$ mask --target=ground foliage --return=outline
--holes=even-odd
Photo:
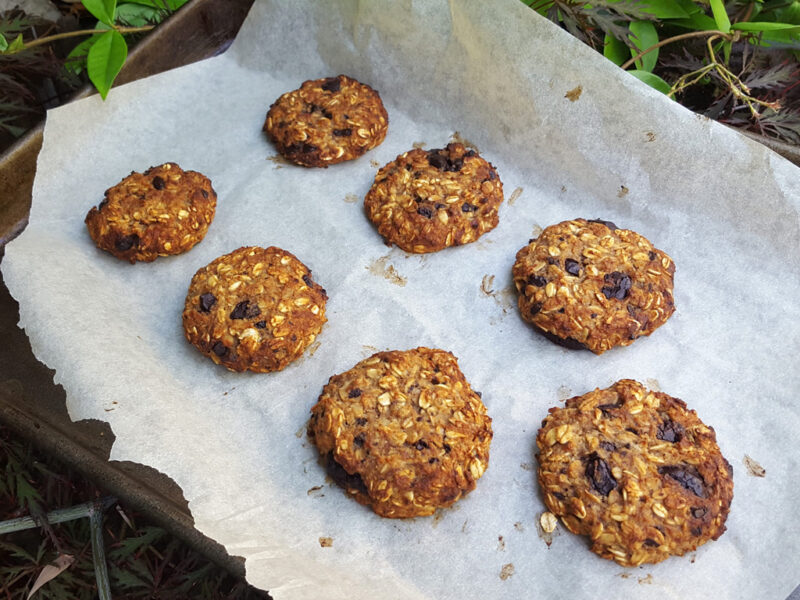
[[[165,530],[148,523],[146,517],[115,503],[107,510],[103,526],[106,554],[112,594],[114,600],[157,599],[193,599],[248,600],[265,599],[269,596],[236,579],[168,534]],[[83,518],[62,523],[0,536],[0,600],[25,600],[32,585],[45,565],[52,563],[57,556],[65,554],[74,557],[74,563],[35,593],[34,599],[61,600],[92,600],[98,597],[91,547],[89,519]],[[26,516],[40,519],[52,510],[70,507],[100,498],[104,494],[93,483],[37,452],[31,445],[16,438],[6,429],[0,428],[0,521]]]
[[[583,2],[578,0],[521,0],[637,77],[698,113],[731,125],[766,135],[789,143],[800,144],[800,0],[723,1],[661,0]]]

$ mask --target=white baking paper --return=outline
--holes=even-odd
[[[291,2],[259,1],[226,55],[114,89],[105,103],[95,96],[49,112],[28,229],[8,247],[2,266],[6,284],[20,303],[21,321],[39,358],[57,372],[72,418],[108,420],[116,436],[111,458],[147,464],[171,476],[183,490],[199,530],[246,558],[247,578],[279,599],[356,598],[785,598],[800,581],[800,522],[797,518],[799,343],[800,170],[728,128],[692,114],[620,70],[515,0]],[[536,481],[535,434],[549,407],[622,378],[632,378],[683,399],[716,431],[721,449],[735,469],[735,495],[725,535],[691,555],[628,570],[589,552],[586,540],[558,528],[549,547],[536,526],[544,507]],[[348,498],[328,479],[304,433],[309,412],[327,379],[377,350],[413,348],[422,344],[452,350],[473,387],[481,391],[495,426],[489,469],[472,494],[431,519],[383,520]],[[674,257],[677,314],[650,337],[600,356],[562,349],[535,334],[516,312],[510,272],[516,252],[542,227],[573,217],[604,218],[640,232]],[[189,280],[198,268],[241,245],[281,245],[305,262],[330,295],[327,324],[311,352],[279,374],[235,374],[213,364],[184,341],[180,317]],[[362,201],[378,168],[413,146],[443,147],[457,132],[496,166],[507,192],[498,227],[475,243],[422,257],[387,248],[363,214]],[[82,222],[86,213],[122,176],[166,161],[208,174],[219,195],[217,214],[205,240],[187,254],[134,266],[95,249]],[[269,104],[304,80],[345,73],[379,89],[391,119],[386,142],[358,160],[324,169],[306,169],[282,163],[260,130]],[[766,470],[765,477],[751,476],[743,463],[746,454]]]

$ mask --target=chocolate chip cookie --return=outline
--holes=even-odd
[[[537,436],[539,470],[538,477],[546,505],[571,532],[590,537],[592,551],[625,566],[659,562],[671,555],[682,555],[722,535],[733,495],[732,468],[719,451],[714,430],[706,425],[680,400],[659,392],[652,392],[633,380],[621,380],[609,388],[568,399],[564,407],[551,408]]]
[[[279,371],[298,358],[315,339],[326,321],[325,308],[327,297],[325,290],[312,280],[310,270],[291,253],[276,247],[261,248],[253,246],[240,248],[213,261],[209,265],[198,270],[192,279],[186,298],[183,314],[183,326],[186,337],[199,351],[230,370],[264,372]]]
[[[474,241],[498,225],[498,209],[503,200],[502,184],[493,166],[474,151],[459,143],[449,143],[446,148],[429,150],[414,149],[399,156],[392,162],[380,169],[365,199],[365,212],[389,246],[393,243],[409,253],[427,253]]]
[[[377,91],[347,76],[341,76],[305,81],[300,88],[283,94],[269,109],[263,129],[282,155],[293,163],[308,167],[324,167],[356,158],[383,142],[388,129],[388,116]]]
[[[370,506],[379,516],[396,518],[432,515],[436,508],[449,506],[471,490],[487,468],[492,435],[491,422],[479,394],[473,391],[458,366],[456,358],[449,352],[421,347],[413,350],[380,352],[360,362],[348,371],[331,377],[313,409],[308,433],[329,465],[328,470],[341,486],[360,503]]]
[[[620,228],[609,221],[576,219],[550,226],[517,253],[512,275],[519,294],[518,305],[522,318],[531,323],[553,340],[569,347],[583,347],[599,354],[615,346],[627,346],[639,337],[648,335],[667,321],[674,311],[673,289],[674,263],[668,255],[655,247],[644,237],[632,231]]]
[[[137,261],[150,262],[158,257],[183,253],[203,239],[214,217],[217,197],[209,179],[202,174],[192,171],[184,171],[174,162],[150,168],[143,173],[133,172],[118,184],[106,190],[104,198],[97,207],[92,207],[85,219],[89,234],[99,248],[107,251],[118,258],[128,260],[132,263]]]

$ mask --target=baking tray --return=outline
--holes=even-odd
[[[43,450],[89,478],[128,505],[144,513],[154,521],[236,576],[244,578],[244,562],[227,554],[222,546],[197,531],[181,490],[172,480],[151,468],[139,464],[107,460],[115,437],[107,423],[96,421],[72,422],[67,414],[64,389],[53,382],[53,372],[35,359],[25,333],[16,326],[19,320],[18,304],[10,295],[0,274],[0,422],[20,437],[30,440]],[[219,54],[226,49],[237,33],[254,0],[192,0],[133,49],[116,81],[117,85],[138,79]],[[42,144],[43,123],[22,138],[0,158],[0,262],[4,245],[25,228],[30,207],[37,157]],[[95,91],[88,86],[76,92],[75,99],[91,95]]]

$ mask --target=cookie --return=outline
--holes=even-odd
[[[435,252],[451,246],[472,242],[498,225],[498,209],[503,200],[502,184],[493,166],[474,151],[459,143],[449,143],[446,148],[429,150],[414,149],[403,154],[379,170],[372,186],[365,199],[365,210],[368,218],[376,226],[388,245],[395,244],[407,252],[414,253]]]
[[[668,255],[656,248],[644,237],[632,231],[620,228],[608,221],[576,219],[550,226],[517,253],[512,272],[514,282],[519,295],[518,304],[521,316],[553,340],[569,347],[583,347],[599,354],[615,346],[625,346],[642,336],[648,335],[667,321],[674,311],[673,289],[674,263]]]
[[[89,234],[99,248],[107,251],[118,258],[128,260],[132,263],[137,261],[150,262],[159,257],[186,252],[203,239],[214,217],[217,197],[209,179],[202,174],[192,171],[183,171],[176,163],[166,163],[149,169],[143,173],[133,172],[118,184],[106,190],[104,198],[97,207],[92,207],[85,219]]]
[[[551,408],[537,436],[539,470],[538,477],[546,505],[571,532],[590,537],[592,552],[625,566],[659,562],[671,555],[682,555],[723,534],[733,494],[732,468],[720,452],[713,429],[705,425],[683,401],[659,392],[651,392],[634,380],[621,380],[609,388],[568,399],[564,407]]]
[[[300,88],[283,94],[269,109],[263,129],[282,155],[293,163],[308,167],[324,167],[356,158],[383,142],[388,128],[388,116],[378,93],[369,86],[343,75],[336,77],[305,81]]]
[[[232,371],[278,372],[298,358],[315,339],[326,321],[325,308],[327,297],[325,290],[312,280],[310,270],[291,253],[276,247],[262,248],[254,246],[240,248],[211,262],[208,266],[199,269],[191,280],[182,317],[185,337],[203,354]]]
[[[379,516],[397,518],[431,515],[437,508],[449,506],[471,490],[487,468],[492,435],[491,422],[479,393],[473,391],[458,366],[456,358],[449,352],[421,347],[412,350],[380,352],[360,362],[348,371],[331,377],[311,412],[309,435],[327,461],[330,473],[341,486],[360,503],[370,506]]]

